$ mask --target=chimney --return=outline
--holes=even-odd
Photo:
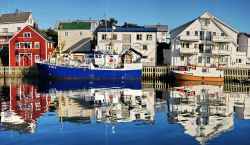
[[[15,12],[15,16],[19,15],[20,13],[19,9],[16,9]]]

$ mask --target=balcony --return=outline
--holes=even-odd
[[[246,52],[241,51],[237,51],[236,54],[238,56],[246,56],[247,55]]]
[[[231,51],[229,50],[216,49],[212,49],[212,55],[223,55],[221,56],[226,55],[231,55]]]
[[[181,48],[179,49],[181,54],[190,54],[191,55],[198,54],[199,50],[194,48]]]
[[[199,36],[189,35],[181,35],[180,38],[181,41],[199,41],[200,40]]]
[[[232,39],[226,36],[213,36],[212,39],[213,42],[231,42],[232,40]]]
[[[0,32],[0,36],[7,36],[5,37],[9,36],[13,36],[18,32]]]

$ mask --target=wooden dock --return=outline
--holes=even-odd
[[[36,67],[0,67],[0,77],[16,78],[28,77],[32,77],[37,76],[38,72]]]

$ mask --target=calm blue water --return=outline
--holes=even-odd
[[[70,144],[79,145],[162,145],[164,144],[175,145],[185,144],[190,145],[208,144],[213,145],[249,145],[250,115],[250,95],[244,93],[226,92],[223,86],[198,85],[194,86],[182,86],[159,91],[153,88],[146,87],[139,82],[90,82],[86,81],[78,82],[71,82],[57,81],[52,82],[40,81],[37,83],[25,83],[15,82],[7,83],[1,87],[1,108],[0,141],[0,145],[11,145],[15,144],[20,145],[34,144],[39,145],[66,145]]]

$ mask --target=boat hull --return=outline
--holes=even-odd
[[[208,85],[219,86],[223,86],[224,84],[224,82],[222,81],[185,81],[179,80],[181,81],[175,81],[174,86],[188,86],[203,85]]]
[[[174,73],[174,76],[176,80],[191,81],[203,81],[218,82],[224,82],[224,77],[209,77],[195,76],[187,74],[182,74]]]
[[[43,63],[37,63],[37,67],[38,69],[39,75],[44,77],[58,79],[89,79],[106,80],[110,79],[127,80],[137,80],[142,79],[142,69],[127,69],[129,70],[123,69],[100,69],[80,68],[64,66],[60,66]]]

